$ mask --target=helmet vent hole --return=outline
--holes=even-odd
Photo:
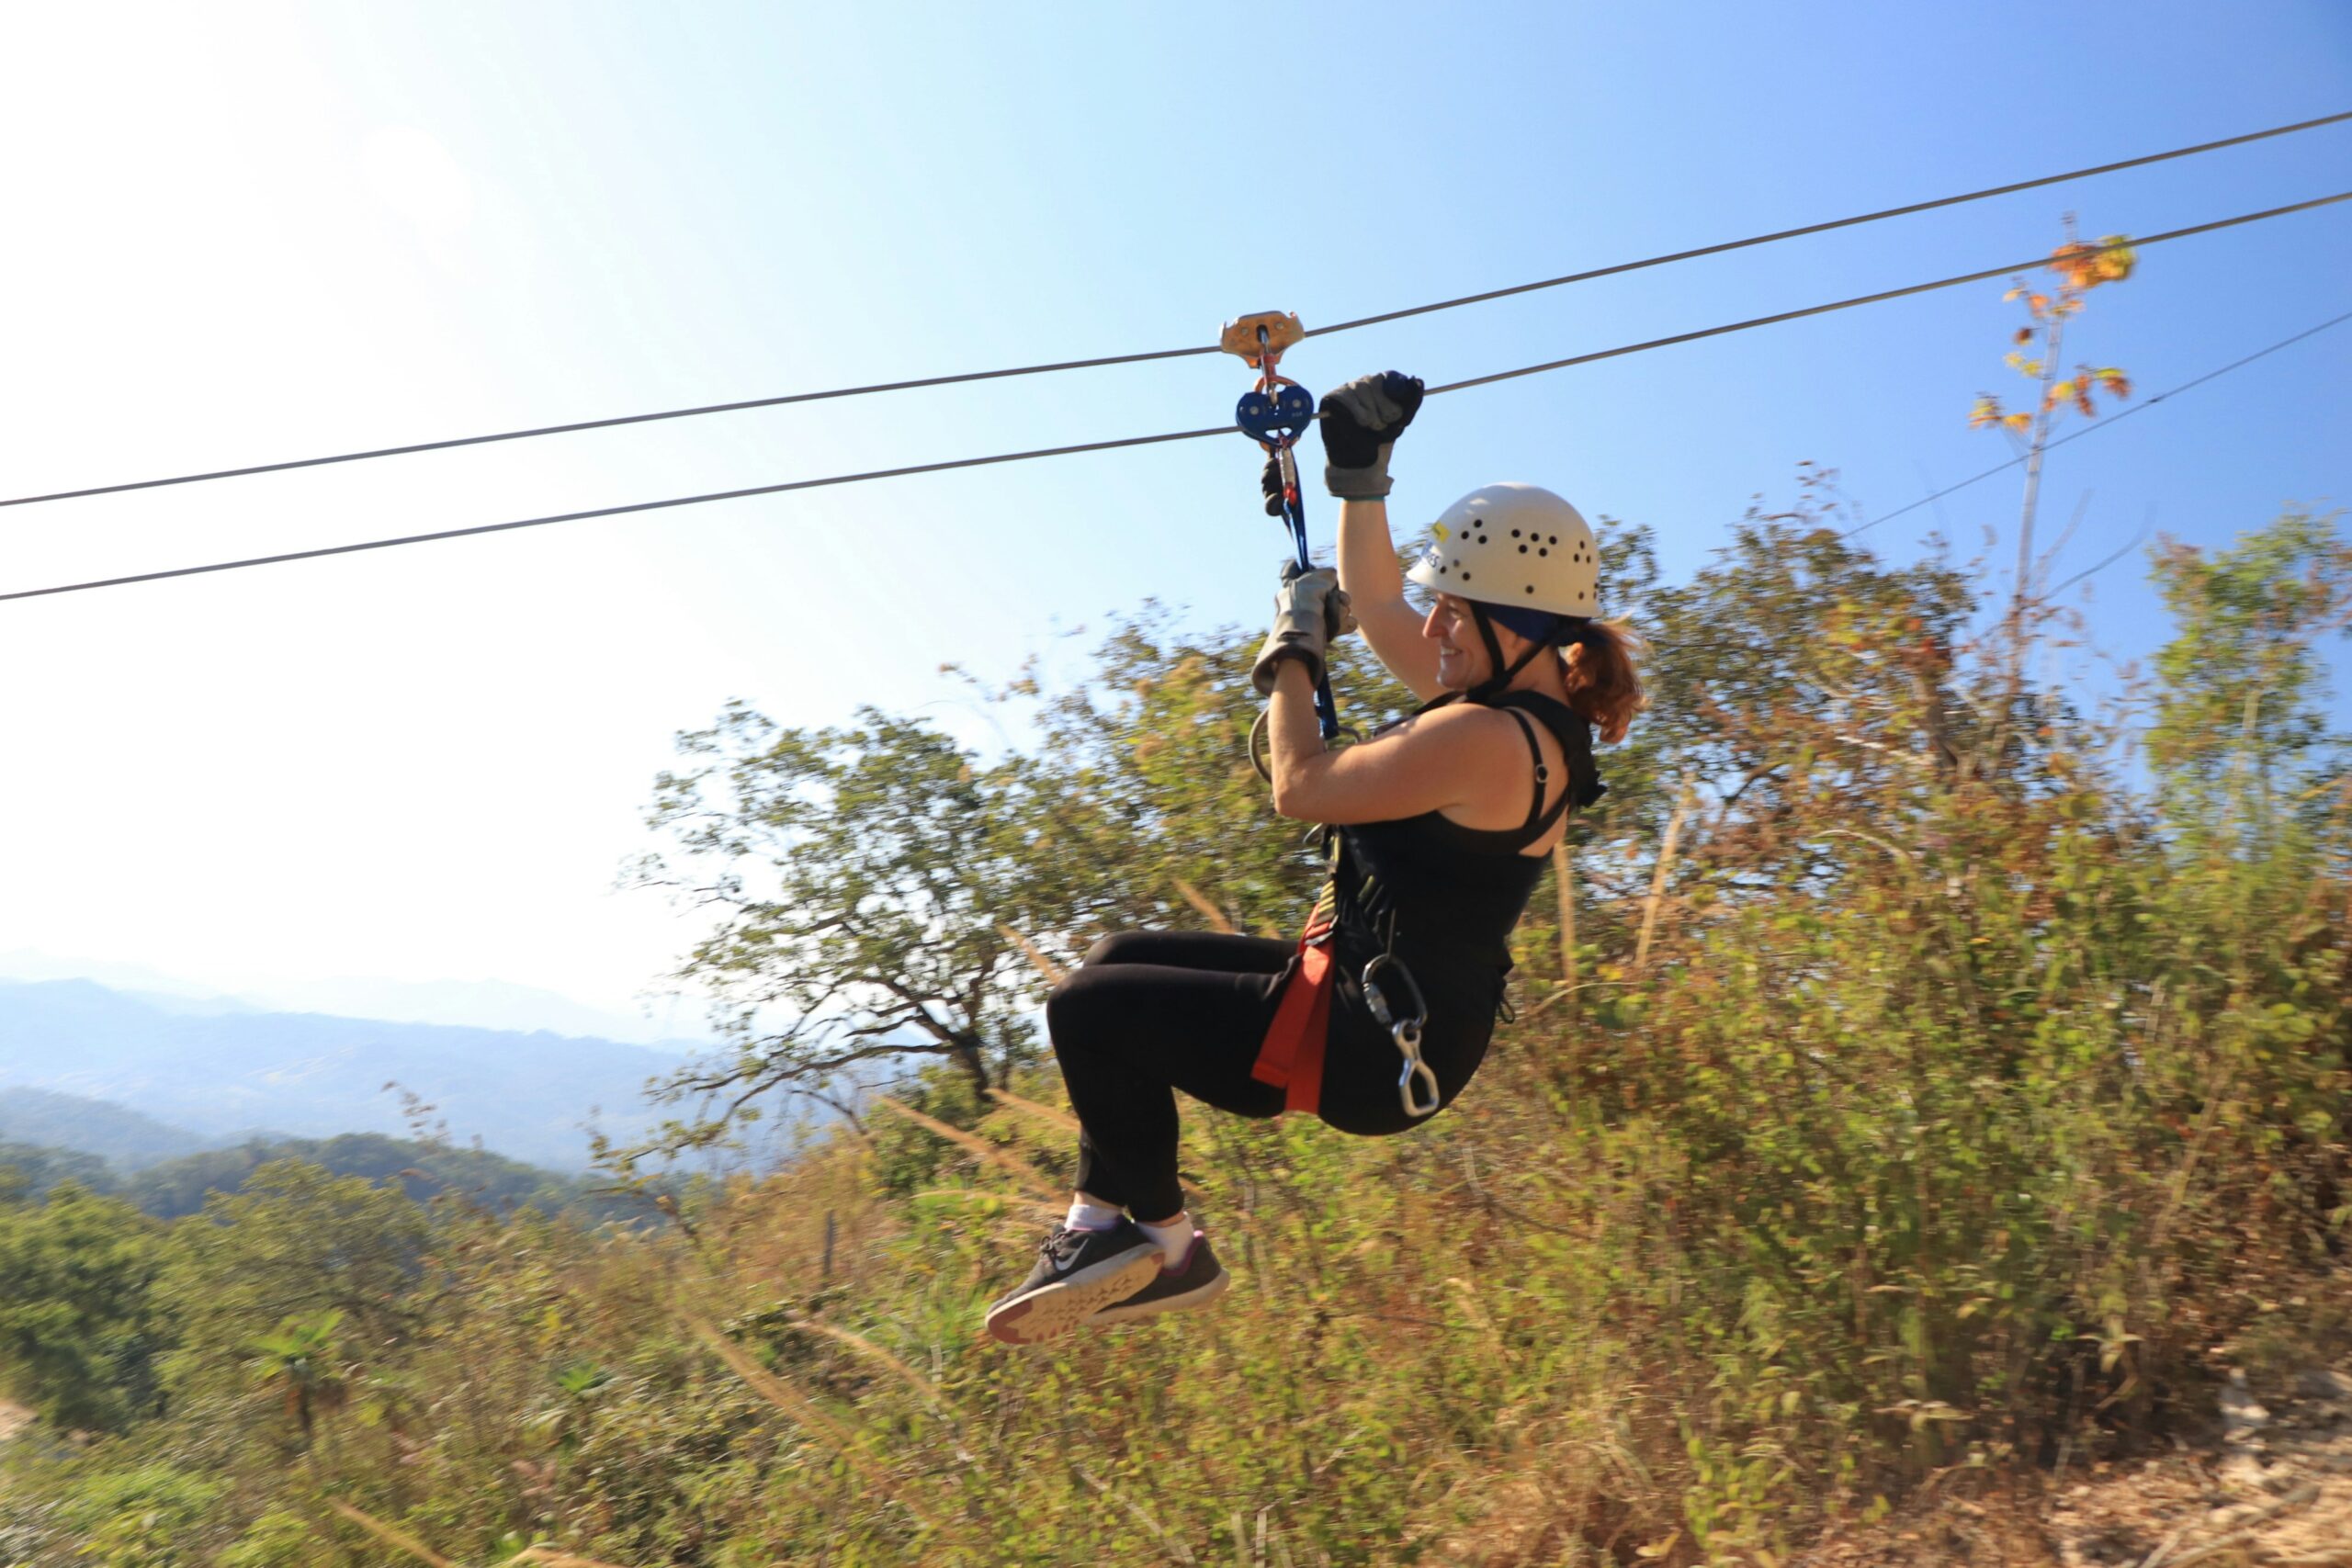
[[[1548,547],[1539,547],[1538,551],[1539,557],[1548,557]]]
[[[1518,547],[1518,552],[1522,554],[1527,553],[1529,547],[1526,544],[1522,544]]]

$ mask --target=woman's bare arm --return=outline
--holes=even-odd
[[[1344,500],[1340,506],[1338,565],[1341,588],[1349,593],[1352,611],[1370,648],[1392,674],[1424,702],[1436,698],[1444,690],[1437,682],[1438,652],[1435,644],[1421,636],[1421,619],[1404,599],[1403,580],[1389,530],[1385,500]]]
[[[1274,810],[1295,819],[1339,824],[1396,819],[1457,807],[1487,811],[1524,791],[1525,746],[1510,726],[1487,710],[1473,706],[1446,707],[1416,716],[1372,739],[1329,751],[1324,749],[1313,707],[1313,686],[1305,664],[1287,660],[1278,670],[1269,716]]]

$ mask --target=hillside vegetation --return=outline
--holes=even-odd
[[[1288,927],[1315,877],[1247,763],[1246,637],[1187,641],[1157,615],[1120,630],[1083,688],[1002,694],[1038,742],[989,761],[907,718],[797,733],[732,711],[661,793],[675,847],[645,874],[731,897],[687,972],[745,997],[830,986],[833,1032],[804,1021],[682,1077],[669,1145],[723,1140],[712,1086],[804,1088],[911,996],[929,1019],[888,1036],[930,1063],[892,1104],[871,1100],[769,1180],[697,1189],[650,1234],[487,1209],[283,1161],[172,1224],[69,1185],[0,1213],[0,1385],[44,1416],[0,1488],[0,1562],[267,1565],[508,1561],[537,1542],[609,1564],[1783,1562],[1826,1522],[1863,1520],[1911,1493],[2132,1450],[2207,1405],[2221,1369],[2351,1325],[2352,1075],[2345,1029],[2348,796],[2314,646],[2352,611],[2352,556],[2330,519],[2292,512],[2222,553],[2161,548],[2153,570],[2180,626],[2145,694],[2097,711],[2034,677],[2054,656],[2002,616],[1974,642],[1975,590],[1957,569],[1877,562],[1814,502],[1747,522],[1691,581],[1657,581],[1640,530],[1610,525],[1611,592],[1654,641],[1655,710],[1607,762],[1613,791],[1579,829],[1570,886],[1543,889],[1519,938],[1518,1017],[1456,1110],[1411,1137],[1353,1141],[1308,1122],[1190,1119],[1184,1165],[1240,1283],[1217,1309],[1014,1353],[977,1338],[979,1307],[1022,1271],[1069,1174],[1071,1135],[1030,1021],[1047,975],[1105,930],[1143,923]],[[1356,717],[1397,696],[1358,666],[1340,684]],[[607,1152],[619,1173],[656,1168],[644,1148]]]
[[[195,1133],[115,1103],[28,1087],[0,1088],[0,1139],[21,1145],[75,1151],[126,1171],[135,1171],[161,1161],[203,1151],[211,1142]]]
[[[234,1145],[164,1160],[125,1174],[94,1155],[78,1150],[0,1141],[0,1189],[19,1197],[40,1197],[68,1181],[93,1194],[119,1197],[153,1219],[171,1220],[198,1213],[212,1195],[234,1196],[263,1168],[287,1160],[311,1164],[333,1176],[355,1176],[395,1187],[419,1203],[446,1192],[462,1195],[469,1202],[501,1214],[527,1204],[548,1213],[570,1210],[593,1221],[640,1217],[650,1212],[642,1198],[608,1190],[594,1179],[565,1176],[477,1149],[453,1147],[446,1142],[353,1133],[327,1139],[253,1139]]]
[[[1662,582],[1643,529],[1605,525],[1607,606],[1651,637],[1654,704],[1515,938],[1517,1016],[1453,1111],[1407,1137],[1351,1140],[1311,1122],[1191,1118],[1182,1167],[1240,1284],[1214,1308],[1012,1352],[978,1335],[980,1307],[1021,1274],[1069,1181],[1074,1132],[1035,1026],[1044,987],[1107,931],[1193,923],[1280,933],[1302,918],[1318,869],[1250,769],[1246,635],[1192,639],[1158,610],[1115,630],[1083,684],[989,693],[1030,743],[977,756],[922,720],[866,710],[844,728],[795,731],[731,706],[657,784],[642,884],[672,887],[712,921],[678,972],[735,1021],[731,1047],[668,1076],[668,1120],[598,1157],[663,1223],[632,1229],[277,1159],[169,1222],[70,1180],[0,1189],[0,1389],[41,1417],[0,1457],[0,1565],[262,1568],[416,1562],[752,1568],[782,1563],[1788,1564],[1813,1547],[1883,1562],[1865,1536],[1890,1509],[2035,1486],[2195,1427],[2218,1385],[2241,1438],[2257,1408],[2225,1371],[2269,1372],[2352,1342],[2352,1041],[2346,1035],[2352,773],[2327,724],[2321,643],[2352,622],[2352,553],[2333,518],[2293,510],[2215,553],[2164,544],[2150,566],[2177,625],[2148,683],[2099,688],[2030,548],[2034,493],[2052,421],[2129,391],[2113,367],[2058,379],[2059,340],[2087,290],[2129,275],[2129,250],[2067,245],[2014,335],[2035,407],[1974,411],[2033,453],[2011,592],[1939,557],[1895,568],[1860,547],[1822,473],[1786,513],[1751,513],[1688,582]],[[722,1149],[799,1095],[838,1111],[770,1179],[670,1187],[664,1156]],[[1343,645],[1336,682],[1356,723],[1399,708],[1405,695]]]

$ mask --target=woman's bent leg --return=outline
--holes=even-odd
[[[1069,975],[1047,1002],[1048,1031],[1082,1130],[1078,1188],[1156,1222],[1183,1208],[1176,1170],[1179,1123],[1174,1090],[1236,1114],[1270,1118],[1282,1111],[1283,1091],[1252,1079],[1250,1073],[1278,1002],[1282,969],[1212,969],[1127,961],[1113,942],[1109,962],[1091,962]],[[1279,944],[1245,938],[1226,938],[1184,949],[1187,956],[1216,951],[1258,964]]]
[[[1097,942],[1082,960],[1085,966],[1143,964],[1217,972],[1272,975],[1283,971],[1296,953],[1295,942],[1229,933],[1186,931],[1137,931],[1114,933]]]

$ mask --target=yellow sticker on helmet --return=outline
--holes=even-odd
[[[1442,521],[1432,524],[1432,532],[1434,536],[1441,541],[1448,539],[1452,536],[1451,530]]]

